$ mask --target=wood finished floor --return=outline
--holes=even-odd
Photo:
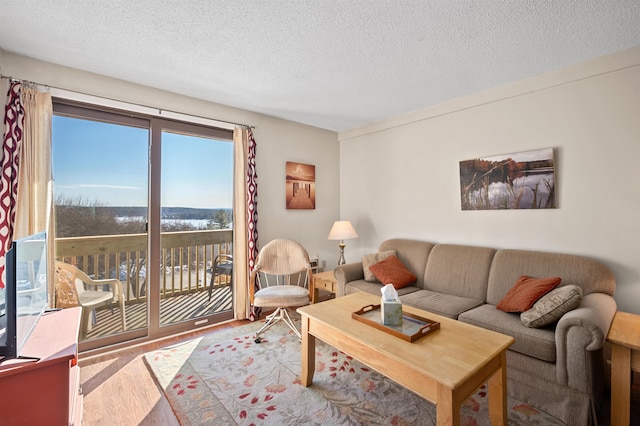
[[[145,364],[142,357],[145,352],[197,337],[201,335],[240,326],[249,323],[248,319],[240,321],[233,321],[195,332],[151,342],[143,345],[89,358],[80,357],[79,362],[81,373],[81,380],[84,397],[82,424],[88,426],[116,425],[120,426],[137,425],[155,425],[170,426],[179,424],[169,404]]]

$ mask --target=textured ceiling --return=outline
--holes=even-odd
[[[0,0],[0,49],[141,84],[337,131],[341,131],[598,57],[640,44],[640,0],[631,0],[175,0]]]

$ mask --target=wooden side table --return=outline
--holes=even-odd
[[[640,316],[618,311],[614,317],[607,339],[612,344],[611,351],[611,426],[622,425],[626,426],[630,424],[631,370],[640,372]]]
[[[318,290],[322,289],[335,294],[337,289],[337,280],[334,274],[334,270],[331,270],[319,273],[313,275],[312,286],[313,290],[312,295],[312,303],[316,303],[318,300]]]

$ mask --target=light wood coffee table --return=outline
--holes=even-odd
[[[302,318],[302,366],[301,381],[306,387],[312,384],[315,366],[315,338],[319,339],[351,356],[435,404],[438,425],[458,425],[460,421],[460,405],[484,383],[489,383],[489,413],[493,425],[507,425],[506,384],[506,350],[515,340],[511,337],[403,305],[403,311],[441,323],[440,329],[412,343],[403,340],[352,318],[351,314],[367,305],[380,303],[380,298],[367,293],[357,293],[297,309]]]

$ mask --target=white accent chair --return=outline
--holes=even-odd
[[[261,342],[260,335],[279,321],[284,321],[301,340],[301,333],[296,327],[290,317],[287,308],[303,306],[310,304],[309,284],[312,278],[311,264],[307,251],[302,245],[293,240],[277,239],[270,242],[260,250],[254,269],[250,277],[250,291],[252,304],[256,307],[264,309],[275,308],[275,311],[267,316],[265,324],[257,331],[254,337],[256,344]],[[259,290],[255,291],[257,282]]]

